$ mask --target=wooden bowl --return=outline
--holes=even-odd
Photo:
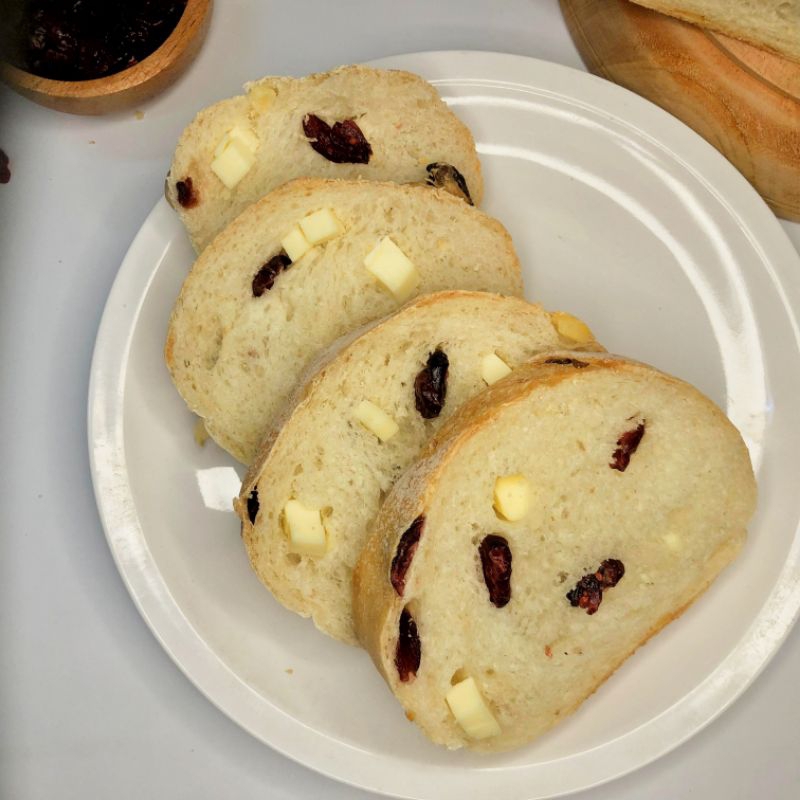
[[[103,78],[77,81],[62,81],[43,78],[6,63],[0,64],[0,78],[19,93],[39,104],[56,110],[75,114],[98,115],[127,109],[142,103],[172,84],[194,59],[206,35],[211,15],[213,0],[188,0],[185,9],[175,28],[163,44],[145,59],[131,67]]]

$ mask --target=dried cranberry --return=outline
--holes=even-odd
[[[0,184],[7,184],[10,180],[11,176],[9,159],[6,153],[0,148]]]
[[[622,561],[615,559],[607,559],[602,562],[598,570],[595,574],[604,589],[614,587],[625,574],[625,568]]]
[[[587,362],[582,361],[572,358],[567,358],[553,357],[555,358],[550,358],[545,361],[546,364],[561,365],[570,365],[578,369],[584,368],[588,366]]]
[[[602,587],[594,574],[587,574],[579,580],[574,589],[573,589],[565,595],[573,607],[579,607],[586,610],[588,615],[592,615],[597,611],[602,599]]]
[[[401,613],[399,624],[399,633],[395,656],[395,665],[401,682],[407,682],[417,674],[421,660],[421,645],[416,624],[408,609],[404,608]]]
[[[278,275],[291,264],[291,260],[285,252],[281,251],[270,259],[261,267],[252,280],[252,292],[254,297],[259,297],[272,288]]]
[[[474,205],[465,179],[460,170],[449,164],[441,162],[432,162],[425,167],[428,174],[427,184],[440,188],[450,193],[463,199],[471,205]]]
[[[430,353],[426,365],[417,375],[414,382],[415,400],[416,409],[424,419],[430,419],[438,417],[442,410],[445,402],[447,387],[447,377],[449,365],[449,360],[446,354],[438,347],[434,352]]]
[[[348,119],[334,123],[332,127],[315,115],[307,114],[303,119],[303,131],[313,149],[328,160],[335,163],[357,163],[368,164],[373,150],[354,120]]]
[[[479,545],[479,552],[481,560],[484,579],[488,590],[491,603],[498,608],[503,608],[510,601],[511,595],[512,554],[507,541],[504,537],[494,534],[488,534]]]
[[[251,492],[247,499],[247,507],[248,517],[251,523],[254,524],[259,510],[259,504],[258,491],[256,486]]]
[[[420,515],[414,520],[409,528],[403,533],[397,546],[396,552],[391,563],[390,576],[392,585],[399,596],[403,596],[405,585],[405,577],[415,554],[424,527],[425,519],[424,515]]]
[[[603,597],[603,590],[614,587],[625,574],[624,563],[616,559],[605,559],[596,572],[584,575],[566,596],[572,606],[585,609],[588,615],[594,614],[598,609]]]
[[[177,199],[179,204],[185,208],[193,208],[199,203],[199,197],[193,186],[193,182],[191,177],[187,177],[180,181],[176,182]]]
[[[624,472],[629,464],[631,455],[635,453],[645,433],[645,422],[641,422],[636,428],[622,434],[617,441],[617,449],[613,452],[612,461],[608,464],[611,468]]]

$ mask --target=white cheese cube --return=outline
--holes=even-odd
[[[579,343],[587,343],[593,340],[594,336],[588,326],[580,320],[572,315],[565,312],[553,312],[550,316],[553,324],[559,334],[563,337]]]
[[[254,155],[257,150],[259,145],[259,139],[253,131],[246,127],[236,125],[226,133],[219,143],[214,153],[215,158],[220,156],[230,143],[235,140],[239,142],[245,149],[251,151]]]
[[[212,170],[228,189],[232,189],[238,184],[251,168],[255,161],[255,153],[240,139],[232,138],[211,163]]]
[[[292,499],[287,502],[284,508],[284,517],[289,539],[289,551],[295,553],[319,557],[325,555],[327,547],[326,533],[319,509],[306,507],[297,500]]]
[[[420,275],[413,263],[401,250],[390,237],[385,236],[364,259],[364,264],[368,271],[380,281],[394,296],[398,301],[403,302],[411,296],[420,282]]]
[[[343,226],[331,209],[326,208],[312,213],[303,218],[299,223],[302,232],[306,238],[312,245],[322,243],[342,234],[345,231]]]
[[[369,401],[364,400],[355,408],[355,417],[365,428],[374,434],[382,441],[386,441],[393,437],[399,430],[398,424],[387,414],[379,407]]]
[[[493,506],[497,514],[509,521],[517,521],[523,518],[529,509],[530,501],[530,487],[527,478],[521,474],[497,477],[494,488],[494,502]]]
[[[468,736],[473,739],[483,739],[501,734],[501,728],[486,704],[473,678],[469,677],[453,686],[447,694],[445,699],[456,720]]]
[[[503,360],[494,353],[490,353],[482,358],[481,363],[481,376],[488,386],[493,384],[509,374],[512,370]]]
[[[299,226],[295,225],[286,235],[281,241],[281,245],[292,262],[296,262],[307,252],[311,249],[312,245],[305,236]]]

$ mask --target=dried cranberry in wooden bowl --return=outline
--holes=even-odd
[[[88,75],[90,68],[80,54],[81,49],[69,27],[70,3],[59,0],[36,0],[28,5],[37,16],[30,30],[30,47],[5,48],[4,61],[0,62],[0,78],[21,94],[41,105],[70,113],[96,115],[132,108],[158,93],[174,82],[196,56],[207,32],[213,0],[185,0],[185,6],[175,22],[184,0],[143,2],[142,8],[150,14],[149,21],[124,17],[124,25],[112,47],[96,65],[98,71],[106,73],[104,77],[78,80],[59,80],[38,75],[10,62],[25,63],[44,75]],[[38,48],[49,53],[47,57],[28,57],[27,50]],[[66,8],[66,18],[50,12]],[[164,40],[163,25],[173,27]],[[157,48],[147,55],[147,41]]]

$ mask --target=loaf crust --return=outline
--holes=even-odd
[[[246,210],[201,253],[185,281],[171,315],[165,349],[166,362],[176,387],[192,410],[204,419],[209,435],[236,458],[249,465],[260,442],[302,372],[313,358],[341,335],[397,309],[401,304],[364,268],[364,258],[382,237],[389,235],[416,266],[421,278],[415,294],[458,288],[521,296],[523,288],[519,262],[509,235],[500,223],[445,191],[422,186],[372,182],[301,179],[280,187]],[[277,276],[273,287],[257,298],[253,295],[252,280],[265,262],[281,250],[281,239],[303,216],[323,208],[332,208],[345,227],[345,233],[310,252]]]
[[[506,750],[527,743],[572,712],[641,645],[689,606],[740,551],[755,503],[756,488],[746,447],[737,431],[714,404],[689,385],[646,366],[611,355],[580,356],[589,366],[577,369],[535,359],[463,406],[445,425],[386,498],[354,573],[354,618],[357,635],[407,713],[431,739],[450,748],[468,747],[481,751]],[[467,738],[443,701],[452,681],[464,675],[473,677],[501,728],[501,735],[477,741]],[[489,602],[474,547],[488,532],[507,536],[512,551],[511,602],[502,609]],[[506,471],[528,473],[534,496],[528,516],[517,524],[500,521],[490,509],[493,477]],[[570,604],[565,593],[608,558],[621,559],[626,573],[615,587],[605,591],[597,613],[590,615]],[[421,644],[421,662],[414,679],[401,683],[394,661],[399,617],[405,607],[414,616]],[[426,523],[400,598],[389,581],[390,566],[402,532],[421,514]],[[618,435],[644,420],[644,435],[625,472],[608,468]]]
[[[575,350],[602,350],[598,342],[571,343],[558,333],[547,310],[517,298],[477,292],[449,291],[420,297],[391,316],[344,337],[320,356],[300,383],[264,442],[244,481],[235,506],[242,523],[242,535],[252,566],[259,577],[285,607],[313,620],[320,630],[338,639],[355,644],[351,608],[352,571],[382,498],[402,470],[415,459],[428,438],[438,430],[461,403],[486,388],[481,372],[481,358],[495,352],[513,368],[540,352],[571,346]],[[323,558],[292,555],[282,521],[281,512],[289,499],[297,499],[307,505],[329,510],[325,520],[330,549]],[[437,347],[449,358],[446,400],[439,417],[423,420],[415,406],[414,379]],[[384,443],[354,419],[354,408],[364,399],[377,405],[398,423],[400,431]],[[260,509],[254,525],[249,518],[248,500],[256,490]]]
[[[250,204],[287,181],[302,177],[335,178],[424,183],[427,179],[426,164],[444,162],[456,167],[464,177],[474,202],[479,205],[483,195],[483,181],[474,141],[469,129],[449,110],[432,85],[413,73],[354,65],[300,78],[270,76],[245,85],[246,94],[223,100],[199,112],[181,135],[166,182],[165,194],[186,228],[198,253],[229,223]],[[368,164],[333,163],[312,149],[301,125],[306,114],[315,114],[330,123],[354,118],[373,149]],[[216,147],[228,131],[237,125],[255,132],[260,142],[253,167],[235,187],[229,190],[210,169]],[[186,209],[178,201],[177,183],[190,178],[198,203]],[[277,93],[269,104],[262,99],[265,89]]]
[[[771,0],[767,2],[751,0],[736,0],[724,2],[717,0],[632,0],[638,4],[659,12],[717,31],[794,60],[800,62],[800,0]]]

